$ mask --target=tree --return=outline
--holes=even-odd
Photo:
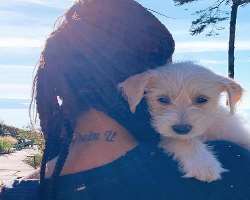
[[[219,26],[220,22],[230,19],[229,31],[228,62],[228,74],[230,78],[234,78],[234,62],[235,58],[234,54],[235,46],[235,37],[237,17],[238,8],[244,6],[250,2],[250,0],[217,0],[213,2],[212,1],[211,5],[204,9],[200,9],[193,14],[199,17],[193,21],[190,29],[191,35],[197,35],[201,33],[207,29],[210,28],[206,36],[218,35],[218,31],[225,29],[223,26]],[[185,4],[194,2],[199,0],[174,0],[177,6],[181,6]],[[226,7],[230,6],[231,8],[229,12],[222,9],[226,6]]]

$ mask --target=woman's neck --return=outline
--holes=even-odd
[[[68,156],[63,169],[62,174],[68,174],[86,170],[100,166],[108,163],[118,158],[125,153],[135,147],[137,143],[128,131],[114,120],[105,114],[96,110],[92,109],[91,110],[83,114],[79,117],[77,121],[73,139],[69,152]],[[53,164],[50,164],[50,171],[54,167],[55,160]]]
[[[83,143],[87,145],[95,144],[95,143],[99,142],[104,143],[108,142],[112,143],[117,142],[122,142],[122,143],[128,140],[130,141],[128,142],[134,141],[134,140],[127,130],[119,124],[113,119],[108,116],[102,112],[98,111],[94,109],[92,109],[82,115],[80,115],[77,121],[73,139],[74,144],[75,143]]]

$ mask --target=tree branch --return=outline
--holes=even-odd
[[[196,35],[202,33],[208,26],[212,26],[211,29],[207,35],[206,33],[207,36],[218,35],[217,31],[224,29],[223,27],[219,27],[218,28],[217,23],[224,21],[228,19],[228,13],[220,9],[220,8],[223,3],[227,4],[228,2],[228,0],[217,0],[213,5],[201,10],[195,12],[194,15],[199,15],[199,16],[196,20],[192,21],[192,24],[190,29],[191,35]]]
[[[195,1],[199,1],[197,0],[174,0],[174,3],[179,6],[189,3],[191,3]]]

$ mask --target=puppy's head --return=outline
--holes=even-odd
[[[131,112],[135,112],[137,106],[143,97],[146,97],[149,107],[152,120],[152,124],[159,133],[166,136],[175,138],[186,139],[194,137],[203,134],[211,124],[217,112],[221,93],[226,91],[228,95],[228,105],[229,103],[231,113],[233,114],[236,103],[240,100],[242,93],[242,89],[240,85],[231,79],[218,75],[207,69],[190,62],[186,62],[184,63],[178,63],[165,66],[139,74],[131,77],[119,84],[119,88],[123,91],[123,95],[127,99]]]

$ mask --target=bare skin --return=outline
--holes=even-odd
[[[62,171],[61,175],[71,174],[91,169],[96,168],[109,163],[117,159],[131,150],[137,145],[137,143],[130,133],[113,119],[103,113],[93,109],[92,109],[79,117],[75,130],[74,136],[69,152],[68,156]],[[47,164],[46,177],[50,177],[53,171],[56,159],[55,159]]]

